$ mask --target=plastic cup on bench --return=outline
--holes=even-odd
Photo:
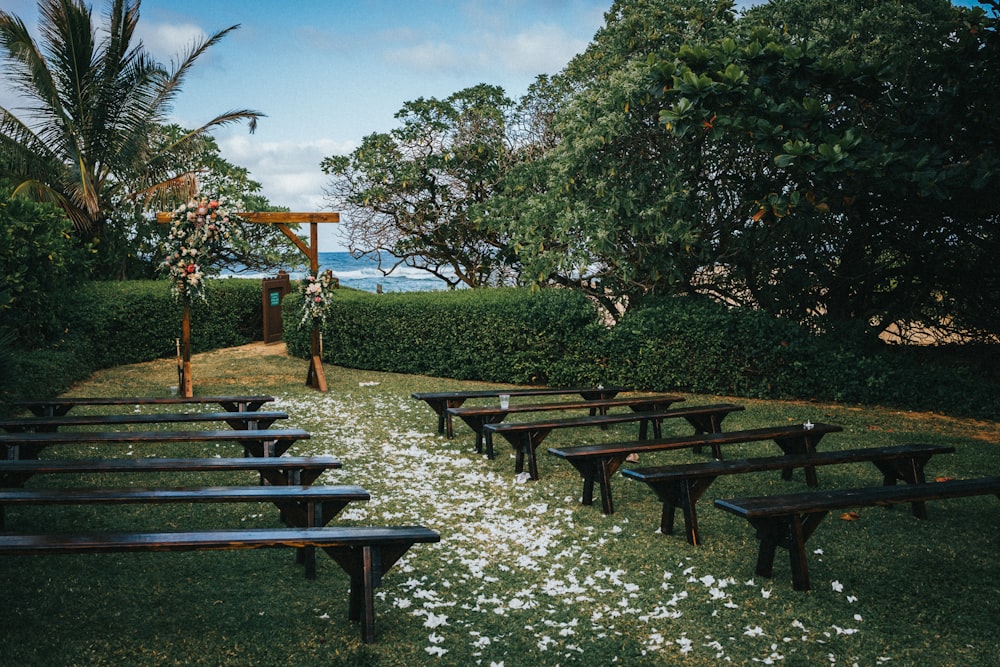
[[[500,394],[499,396],[500,404],[500,408],[504,410],[509,408],[510,394]]]

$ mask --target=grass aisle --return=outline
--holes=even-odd
[[[5,558],[0,561],[1,665],[504,665],[756,665],[994,665],[1000,642],[1000,587],[997,562],[1000,522],[998,499],[989,496],[931,503],[927,522],[914,519],[906,509],[863,508],[855,522],[828,516],[808,544],[813,591],[793,592],[786,552],[778,551],[773,580],[753,577],[757,543],[748,524],[711,507],[711,498],[806,489],[800,470],[786,483],[776,473],[718,479],[699,505],[703,546],[657,533],[660,506],[646,486],[617,475],[613,482],[617,512],[609,517],[580,504],[581,481],[570,465],[543,452],[545,447],[633,437],[635,428],[553,433],[539,452],[540,481],[517,482],[511,447],[498,441],[496,461],[474,453],[472,432],[460,424],[452,441],[436,433],[436,418],[428,407],[409,394],[483,384],[326,367],[330,392],[323,395],[303,386],[307,362],[282,355],[280,346],[253,346],[198,355],[193,364],[196,394],[269,393],[279,398],[272,408],[290,413],[287,424],[313,433],[288,454],[331,454],[345,463],[320,481],[361,485],[371,492],[372,501],[347,508],[334,523],[366,525],[423,524],[441,533],[440,544],[415,546],[385,578],[376,598],[377,645],[362,646],[357,625],[346,621],[348,581],[338,567],[320,554],[318,581],[306,581],[288,551]],[[812,421],[842,424],[845,432],[825,437],[821,449],[923,442],[953,444],[958,453],[931,460],[928,478],[998,474],[999,424],[877,409],[688,396],[688,404],[731,399],[748,407],[725,420],[726,429]],[[140,529],[279,525],[273,506],[48,507],[8,511],[8,530]],[[172,360],[103,371],[69,392],[76,395],[155,395],[177,382]],[[818,469],[822,488],[880,484],[878,470],[871,464]],[[182,485],[249,482],[250,477],[211,478],[189,475],[103,478],[104,483]],[[239,456],[238,446],[219,445],[207,452],[183,446],[155,451],[157,455]],[[641,465],[704,459],[708,454],[678,452],[644,456]],[[97,480],[53,476],[32,480],[31,486],[91,484]],[[728,450],[730,456],[778,454],[772,442]],[[46,456],[100,456],[100,450],[51,448]]]

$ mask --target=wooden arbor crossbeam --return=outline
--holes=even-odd
[[[315,275],[319,269],[318,252],[318,223],[340,223],[340,212],[243,212],[234,215],[243,221],[258,224],[273,224],[310,260],[310,271]],[[322,392],[327,392],[327,385],[321,359],[321,341],[319,327],[314,324],[312,335],[310,364],[306,380],[306,384]],[[180,389],[184,396],[189,397],[193,395],[190,364],[190,319],[189,310],[185,309],[182,325],[182,334],[184,339],[182,376]],[[310,223],[310,239],[308,244],[296,235],[288,225]],[[159,212],[156,220],[161,223],[170,223],[174,217],[171,212]]]

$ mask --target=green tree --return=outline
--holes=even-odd
[[[130,277],[154,277],[161,260],[162,243],[169,229],[168,225],[157,223],[151,211],[171,211],[199,193],[226,199],[228,210],[243,212],[284,211],[288,209],[274,206],[260,193],[262,184],[250,178],[249,171],[224,159],[214,138],[206,134],[200,135],[185,143],[183,150],[174,149],[190,131],[174,124],[157,128],[151,143],[173,155],[170,161],[181,175],[177,178],[178,188],[155,187],[145,192],[138,192],[116,202],[113,211],[115,224],[110,226],[105,242],[117,242],[122,250],[111,254],[129,267],[122,272]],[[251,272],[270,272],[282,268],[303,268],[305,260],[298,248],[274,226],[236,222],[232,239],[216,259],[215,265]],[[130,191],[137,190],[141,184],[137,183]]]
[[[658,52],[704,35],[716,35],[733,24],[732,2],[724,1],[635,0],[615,2],[606,15],[606,22],[586,51],[575,58],[559,76],[559,89],[566,92],[551,122],[558,140],[540,159],[520,163],[505,183],[506,202],[500,207],[505,218],[517,220],[513,239],[526,277],[537,284],[556,283],[578,287],[600,301],[614,316],[650,296],[692,292],[700,269],[711,260],[712,224],[726,215],[726,201],[708,199],[687,187],[686,174],[706,169],[701,155],[682,151],[683,142],[663,131],[657,120],[659,108],[649,90],[646,60]]]
[[[0,108],[0,172],[15,181],[18,191],[57,203],[67,214],[81,238],[93,237],[102,256],[110,250],[101,244],[115,204],[123,200],[137,183],[147,188],[177,176],[169,158],[211,129],[246,120],[252,133],[261,113],[249,110],[235,110],[219,115],[182,137],[173,145],[154,146],[151,141],[180,91],[184,79],[200,56],[239,26],[231,26],[193,44],[170,71],[153,59],[134,39],[139,16],[139,0],[112,0],[101,39],[89,8],[82,0],[39,0],[41,45],[35,43],[22,19],[0,10],[0,41],[5,59],[5,73],[17,92],[30,107],[23,119],[7,108]]]
[[[331,156],[322,162],[323,171],[332,177],[325,194],[335,209],[344,212],[349,251],[357,254],[374,253],[387,274],[401,264],[425,270],[454,287],[462,284],[472,287],[511,281],[506,271],[507,241],[498,224],[478,207],[490,199],[507,168],[512,154],[510,120],[513,104],[499,87],[482,84],[455,93],[445,99],[423,98],[406,103],[396,115],[402,124],[388,133],[375,133],[364,138],[361,146],[348,156]]]
[[[86,250],[73,245],[70,236],[72,226],[61,210],[51,204],[39,203],[12,196],[12,189],[0,180],[0,334],[6,331],[11,343],[43,340],[56,331],[58,313],[76,279],[74,274],[82,269],[87,258]]]
[[[780,0],[747,12],[737,31],[723,38],[687,44],[664,55],[655,68],[652,90],[662,96],[662,122],[688,149],[753,156],[739,167],[743,189],[736,192],[738,204],[730,231],[719,238],[717,285],[727,281],[744,302],[801,319],[820,312],[826,322],[852,321],[878,334],[891,325],[932,324],[994,333],[1000,329],[997,307],[981,297],[1000,288],[1000,271],[992,259],[1000,248],[996,230],[1000,201],[992,194],[1000,183],[1000,154],[997,149],[998,51],[997,21],[978,9],[955,8],[944,0],[891,3],[875,1]],[[705,179],[688,178],[689,187],[708,193]]]

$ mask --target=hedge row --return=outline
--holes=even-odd
[[[604,330],[587,299],[578,293],[562,290],[528,291],[504,288],[500,289],[378,295],[346,289],[339,290],[323,331],[323,358],[325,362],[348,367],[454,378],[525,384],[565,385],[600,381],[601,369],[595,362]],[[301,297],[294,293],[283,301],[285,339],[292,354],[307,357],[311,343],[311,324],[300,325]]]
[[[844,334],[817,336],[796,325],[751,311],[729,309],[710,301],[690,298],[664,299],[625,316],[615,327],[606,328],[584,296],[568,290],[490,290],[380,295],[341,289],[323,331],[323,361],[348,367],[484,381],[561,386],[602,384],[624,386],[646,391],[674,391],[769,399],[802,399],[900,407],[993,419],[1000,418],[1000,387],[963,366],[938,364],[939,349],[873,346],[863,338]],[[306,358],[310,349],[310,326],[299,326],[301,298],[295,293],[284,300],[285,336],[291,353]]]
[[[59,313],[62,335],[38,349],[25,349],[23,344],[13,350],[0,374],[0,412],[9,412],[8,403],[16,397],[56,395],[98,369],[174,356],[181,327],[182,307],[173,299],[166,281],[128,281],[118,282],[85,283],[76,288]],[[230,279],[209,281],[206,291],[206,301],[192,303],[192,351],[197,352],[245,344],[262,338],[261,292],[260,281]]]
[[[672,391],[774,399],[808,399],[882,405],[993,419],[1000,419],[1000,387],[982,378],[982,367],[996,362],[996,348],[977,352],[978,373],[959,363],[941,364],[937,349],[904,347],[869,348],[861,339],[843,335],[820,337],[790,323],[696,299],[669,298],[627,315],[614,327],[606,327],[584,296],[569,290],[500,289],[378,295],[346,289],[340,290],[323,330],[324,362],[348,367],[489,382],[562,386],[603,384],[629,386],[637,390]],[[55,395],[99,368],[174,356],[182,312],[163,281],[82,284],[57,314],[63,323],[59,339],[34,350],[15,348],[0,365],[0,414],[13,397]],[[211,281],[205,303],[195,303],[192,310],[192,347],[195,352],[244,344],[262,338],[259,280]],[[300,325],[301,296],[294,292],[284,300],[285,339],[292,355],[309,356],[311,325]]]

